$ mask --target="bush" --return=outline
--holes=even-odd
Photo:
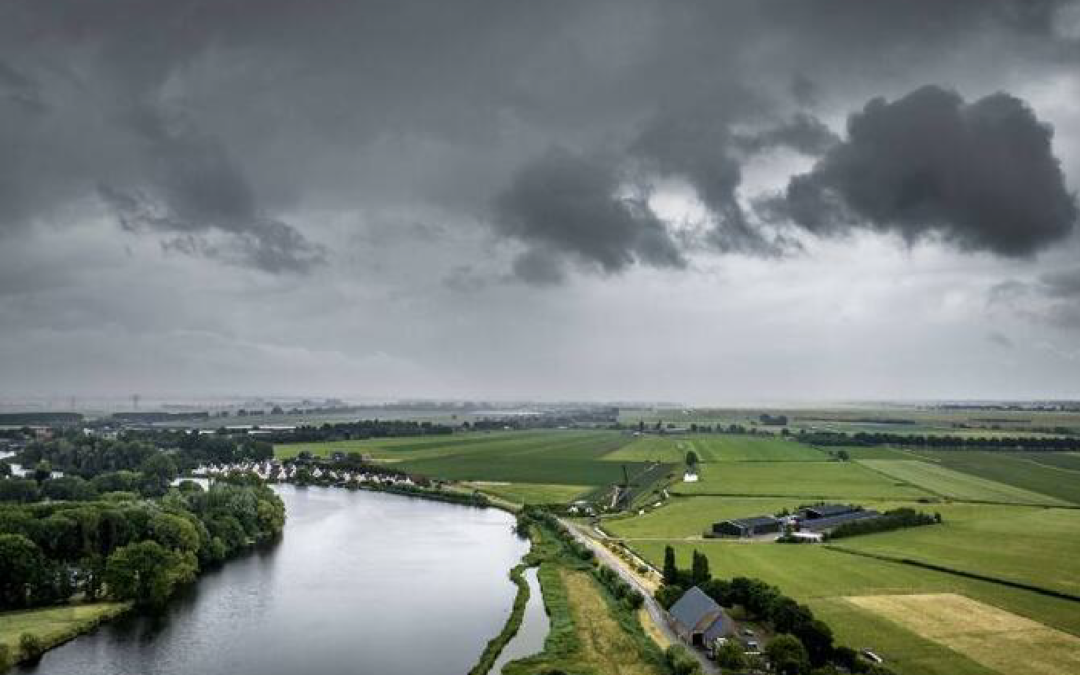
[[[0,643],[0,673],[5,672],[13,666],[13,660],[10,649],[6,644]]]
[[[701,672],[699,663],[684,646],[676,644],[670,646],[665,650],[664,655],[665,660],[673,675],[694,675]]]
[[[665,610],[670,608],[687,590],[680,586],[664,585],[655,592],[654,597],[656,600]]]
[[[32,662],[40,659],[45,650],[45,646],[41,639],[35,634],[23,632],[20,636],[19,640],[20,650],[23,660]]]

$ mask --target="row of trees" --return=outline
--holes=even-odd
[[[943,522],[940,513],[929,514],[906,507],[887,511],[877,518],[872,518],[844,523],[833,530],[828,535],[828,539],[837,539],[854,536],[888,531],[905,528],[936,524]]]
[[[268,488],[260,484],[216,484],[206,491],[194,483],[186,482],[159,499],[148,500],[129,493],[113,493],[100,500],[87,502],[49,502],[0,506],[0,607],[7,609],[37,606],[65,601],[78,590],[91,599],[104,596],[156,605],[169,596],[177,585],[191,580],[201,567],[221,561],[254,544],[272,539],[281,533],[285,520],[284,503]]]
[[[669,545],[665,550],[664,583],[654,596],[667,609],[678,600],[688,588],[695,585],[723,607],[740,606],[748,620],[769,624],[776,635],[766,647],[766,654],[775,671],[781,675],[832,675],[840,669],[855,673],[870,673],[874,675],[886,675],[891,671],[868,662],[850,648],[836,645],[830,627],[815,617],[810,608],[781,593],[779,589],[761,580],[741,577],[725,580],[710,578],[706,556],[694,550],[691,570],[676,568],[674,549]],[[733,647],[717,657],[726,660],[719,665],[732,670],[740,670],[746,665],[740,661],[742,650]]]
[[[453,427],[428,421],[398,420],[386,420],[372,419],[345,423],[327,423],[320,426],[302,426],[290,431],[274,435],[273,440],[277,442],[310,442],[392,437],[432,435],[448,435],[454,432]]]
[[[801,429],[798,435],[799,441],[820,446],[868,446],[891,445],[909,447],[939,449],[972,449],[1038,451],[1080,451],[1080,436],[1057,437],[1051,436],[1023,436],[1015,437],[993,436],[968,436],[903,434],[880,432],[860,432],[852,434],[844,432],[807,432]]]

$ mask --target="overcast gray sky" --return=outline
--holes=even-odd
[[[210,395],[253,394],[677,400],[705,404],[773,399],[1080,397],[1080,252],[1076,193],[1080,185],[1080,3],[1048,0],[528,1],[501,0],[11,0],[0,4],[0,395]]]

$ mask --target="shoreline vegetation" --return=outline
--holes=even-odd
[[[75,638],[93,631],[106,622],[118,618],[132,609],[134,603],[92,602],[14,611],[0,614],[0,673],[18,663],[40,657],[44,652],[57,647]],[[23,657],[21,643],[25,641],[24,635],[35,635],[39,652],[30,658]]]

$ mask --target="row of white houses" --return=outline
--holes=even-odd
[[[288,482],[295,479],[301,467],[290,463],[282,464],[270,461],[260,462],[250,461],[232,464],[212,464],[200,466],[191,472],[194,477],[210,478],[236,472],[252,473],[267,481],[276,482]],[[309,471],[314,479],[328,480],[338,483],[352,483],[384,485],[412,486],[416,484],[410,477],[406,476],[371,473],[362,470],[326,469],[316,466]]]

